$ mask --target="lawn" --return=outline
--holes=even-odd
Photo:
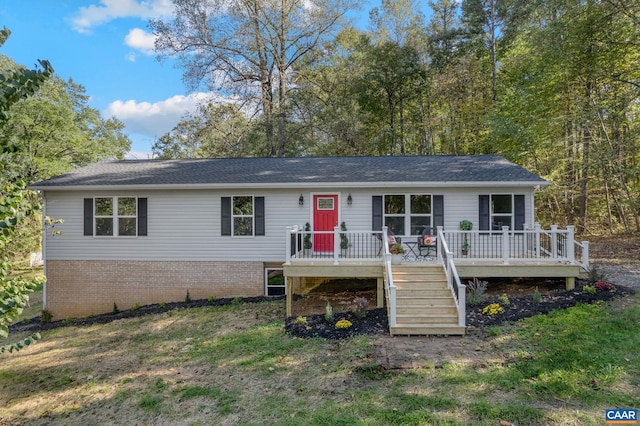
[[[463,362],[463,351],[444,364],[424,362],[417,368],[386,370],[375,363],[371,353],[377,337],[354,337],[341,340],[297,339],[284,333],[284,301],[184,309],[103,324],[63,327],[44,332],[42,341],[17,353],[3,355],[0,364],[0,424],[84,424],[359,425],[496,425],[501,419],[518,425],[602,425],[606,408],[640,408],[640,295],[630,297],[624,306],[617,302],[583,305],[531,318],[509,326],[493,327],[481,346],[496,355],[500,362],[473,364]]]

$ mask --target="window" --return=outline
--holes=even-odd
[[[513,229],[513,198],[511,194],[506,195],[491,195],[491,230],[501,230],[503,226],[507,226],[511,229]]]
[[[253,236],[253,226],[254,220],[253,213],[254,209],[252,196],[235,196],[232,201],[232,210],[233,236]]]
[[[231,197],[221,197],[221,236],[265,236],[265,206],[264,197],[255,196],[235,196]]]
[[[270,296],[276,296],[282,295],[286,294],[285,279],[282,268],[266,268],[265,271],[265,295]]]
[[[137,236],[137,199],[134,197],[96,197],[94,200],[93,212],[94,210],[94,236]]]
[[[431,226],[432,220],[432,196],[424,194],[414,194],[410,195],[384,195],[384,223],[393,234],[398,235],[420,235],[423,228]],[[408,228],[410,233],[405,232]]]

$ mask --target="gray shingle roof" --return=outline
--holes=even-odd
[[[272,184],[276,186],[302,184],[328,184],[345,183],[360,184],[401,183],[490,183],[507,182],[517,184],[548,184],[545,180],[521,167],[497,155],[457,156],[437,156],[320,157],[282,158],[238,158],[171,160],[126,160],[98,163],[31,185],[37,189],[68,188],[72,187],[153,186],[176,185],[183,186]]]

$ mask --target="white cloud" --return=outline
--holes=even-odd
[[[154,138],[158,138],[171,130],[187,112],[194,112],[199,104],[205,100],[222,101],[224,99],[209,93],[197,93],[186,96],[178,95],[156,103],[144,102],[139,102],[135,100],[118,100],[110,103],[105,112],[106,117],[114,116],[125,124],[126,132],[144,135]]]
[[[78,11],[71,19],[74,30],[84,33],[88,32],[92,27],[103,24],[112,20],[120,18],[136,18],[147,19],[171,16],[173,12],[173,3],[169,0],[150,0],[146,1],[128,0],[100,0],[99,5],[93,5],[80,7]]]
[[[141,52],[146,55],[152,55],[154,52],[154,45],[156,36],[143,30],[138,28],[133,28],[135,29],[130,30],[125,39],[126,45]]]

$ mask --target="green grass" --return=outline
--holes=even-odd
[[[501,419],[520,425],[601,424],[605,407],[640,407],[640,297],[633,305],[621,310],[604,304],[584,305],[493,329],[483,344],[504,357],[504,362],[478,366],[453,360],[439,368],[425,367],[402,370],[382,370],[372,362],[372,338],[361,337],[337,341],[292,338],[283,332],[284,307],[282,302],[177,310],[156,315],[85,327],[67,327],[44,333],[43,341],[21,352],[3,358],[0,367],[0,420],[10,423],[60,424],[113,422],[209,424],[214,417],[218,423],[252,425],[495,425]]]

